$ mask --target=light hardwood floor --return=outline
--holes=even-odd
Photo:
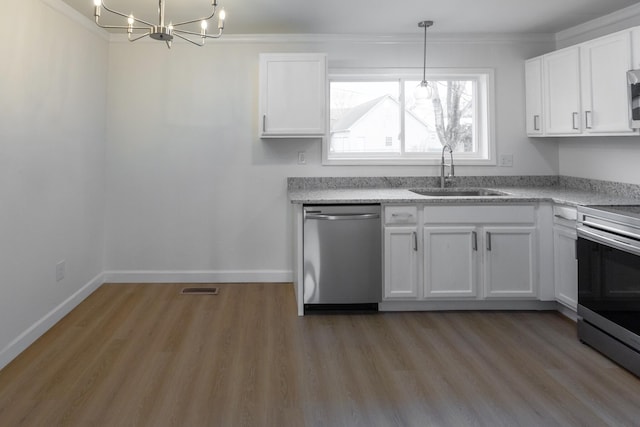
[[[495,426],[623,426],[640,425],[640,380],[576,340],[575,324],[552,312],[475,312],[391,313],[372,315],[315,315],[298,318],[291,284],[222,284],[219,296],[179,295],[181,285],[154,284],[104,285],[0,373],[0,426],[461,426],[472,425]]]

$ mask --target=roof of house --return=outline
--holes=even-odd
[[[363,103],[349,109],[347,113],[334,123],[331,130],[333,132],[338,132],[348,130],[363,117],[386,98],[396,101],[391,96],[387,95],[384,95]]]
[[[355,106],[351,108],[349,108],[347,113],[331,125],[331,132],[341,132],[350,130],[355,124],[370,112],[377,106],[387,99],[399,105],[399,102],[391,96],[387,94],[379,97]],[[430,127],[427,123],[408,109],[406,113],[415,119],[426,127]]]

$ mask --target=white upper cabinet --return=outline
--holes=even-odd
[[[308,53],[294,53],[272,54],[260,54],[260,82],[259,119],[260,137],[267,138],[321,137],[325,134],[327,62],[327,54]]]
[[[542,135],[542,58],[539,57],[526,61],[525,65],[526,87],[526,129],[528,135]]]
[[[631,30],[632,46],[632,69],[640,69],[640,27],[635,27]]]
[[[581,45],[581,67],[583,80],[582,89],[583,130],[588,133],[600,133],[633,132],[629,125],[629,107],[626,72],[631,69],[631,33],[625,31],[591,41]]]
[[[543,56],[543,88],[545,133],[549,135],[556,135],[577,134],[581,132],[580,125],[580,75],[579,48],[568,48]]]
[[[618,32],[525,61],[527,108],[527,135],[533,136],[637,135],[639,131],[631,129],[629,117],[630,108],[626,78],[626,72],[634,67],[635,62],[640,62],[640,55],[632,55],[632,49],[640,50],[640,35],[637,28]],[[534,118],[539,113],[537,105],[542,105],[542,119]],[[542,76],[538,77],[540,66],[537,61],[541,62]]]

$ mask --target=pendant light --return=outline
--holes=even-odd
[[[418,28],[424,28],[424,45],[423,78],[420,84],[415,88],[414,92],[414,96],[416,103],[423,103],[428,100],[432,98],[433,93],[431,88],[426,80],[426,65],[427,29],[432,26],[434,22],[426,20],[428,21],[422,21],[418,23]]]

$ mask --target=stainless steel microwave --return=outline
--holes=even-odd
[[[632,70],[627,72],[627,79],[629,91],[631,126],[633,128],[640,128],[640,70]]]

